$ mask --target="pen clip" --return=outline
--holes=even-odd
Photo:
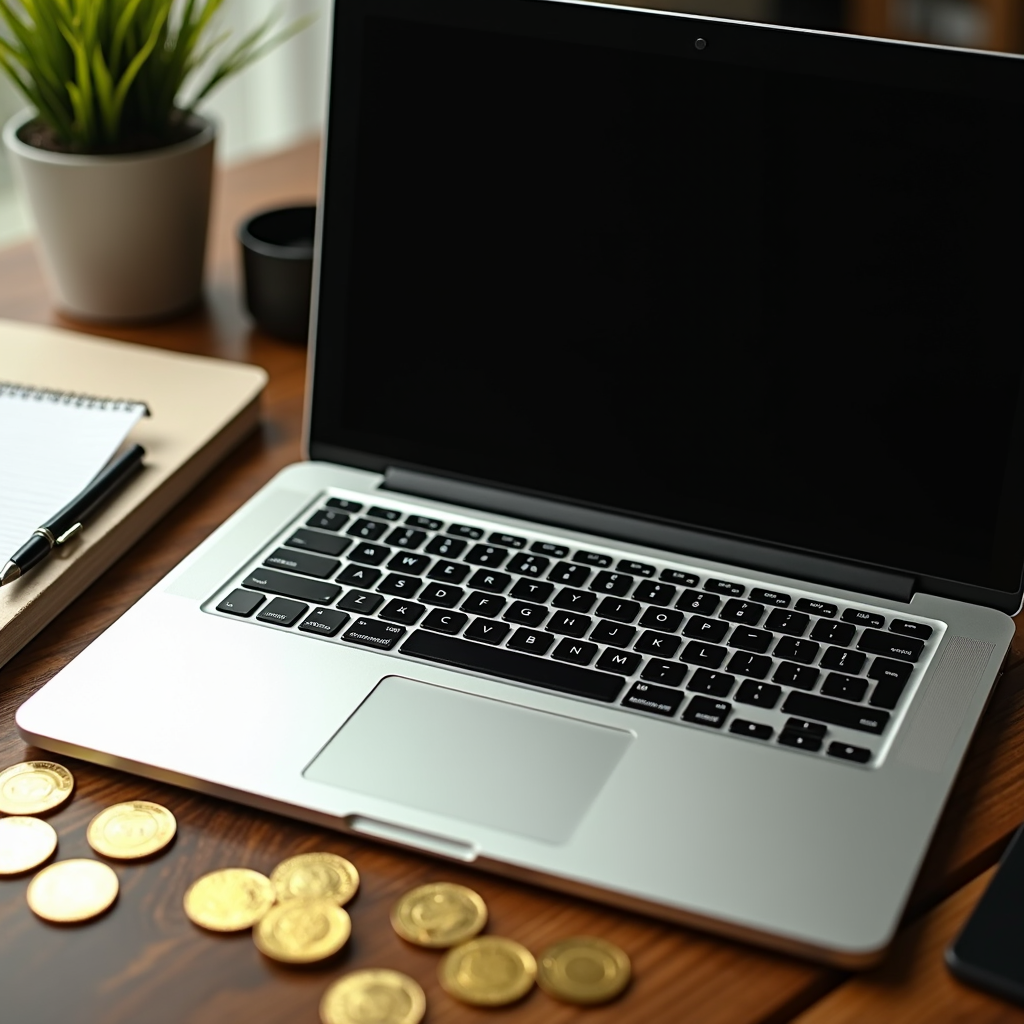
[[[83,530],[83,524],[80,522],[75,524],[55,540],[55,545],[60,546],[64,544],[68,541],[73,538]]]

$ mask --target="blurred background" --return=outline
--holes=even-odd
[[[318,16],[314,25],[224,86],[202,109],[220,121],[222,132],[218,142],[218,160],[228,164],[287,146],[317,133],[322,123],[328,61],[329,0],[228,0],[221,17],[224,24],[240,33],[256,26],[272,9],[283,8],[287,20],[311,14]],[[743,20],[767,22],[984,49],[1024,52],[1024,0],[632,0],[631,6],[641,6]],[[31,224],[14,190],[6,160],[0,146],[0,246],[30,234]],[[0,124],[19,109],[24,103],[5,78],[0,80]]]

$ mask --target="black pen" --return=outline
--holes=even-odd
[[[41,561],[56,547],[62,545],[81,532],[83,520],[133,473],[140,465],[146,451],[139,445],[135,444],[94,478],[81,494],[33,533],[10,559],[0,572],[0,587],[16,580]]]

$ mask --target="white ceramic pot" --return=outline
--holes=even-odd
[[[2,138],[10,155],[15,177],[28,202],[37,227],[41,259],[56,305],[72,317],[94,321],[146,320],[168,315],[193,305],[200,299],[211,191],[215,125],[199,117],[200,132],[187,140],[160,149],[122,155],[95,156],[55,153],[25,144],[17,133],[35,114],[26,111],[6,123]]]

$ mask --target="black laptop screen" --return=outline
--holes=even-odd
[[[1024,448],[1020,403],[1024,366],[1024,77],[1013,59],[993,88],[987,58],[627,12],[503,0],[470,17],[466,5],[398,2],[341,5],[338,32],[344,73],[335,70],[312,447],[359,453],[363,465],[417,467],[662,521],[1011,592],[1019,585],[1024,515]]]

